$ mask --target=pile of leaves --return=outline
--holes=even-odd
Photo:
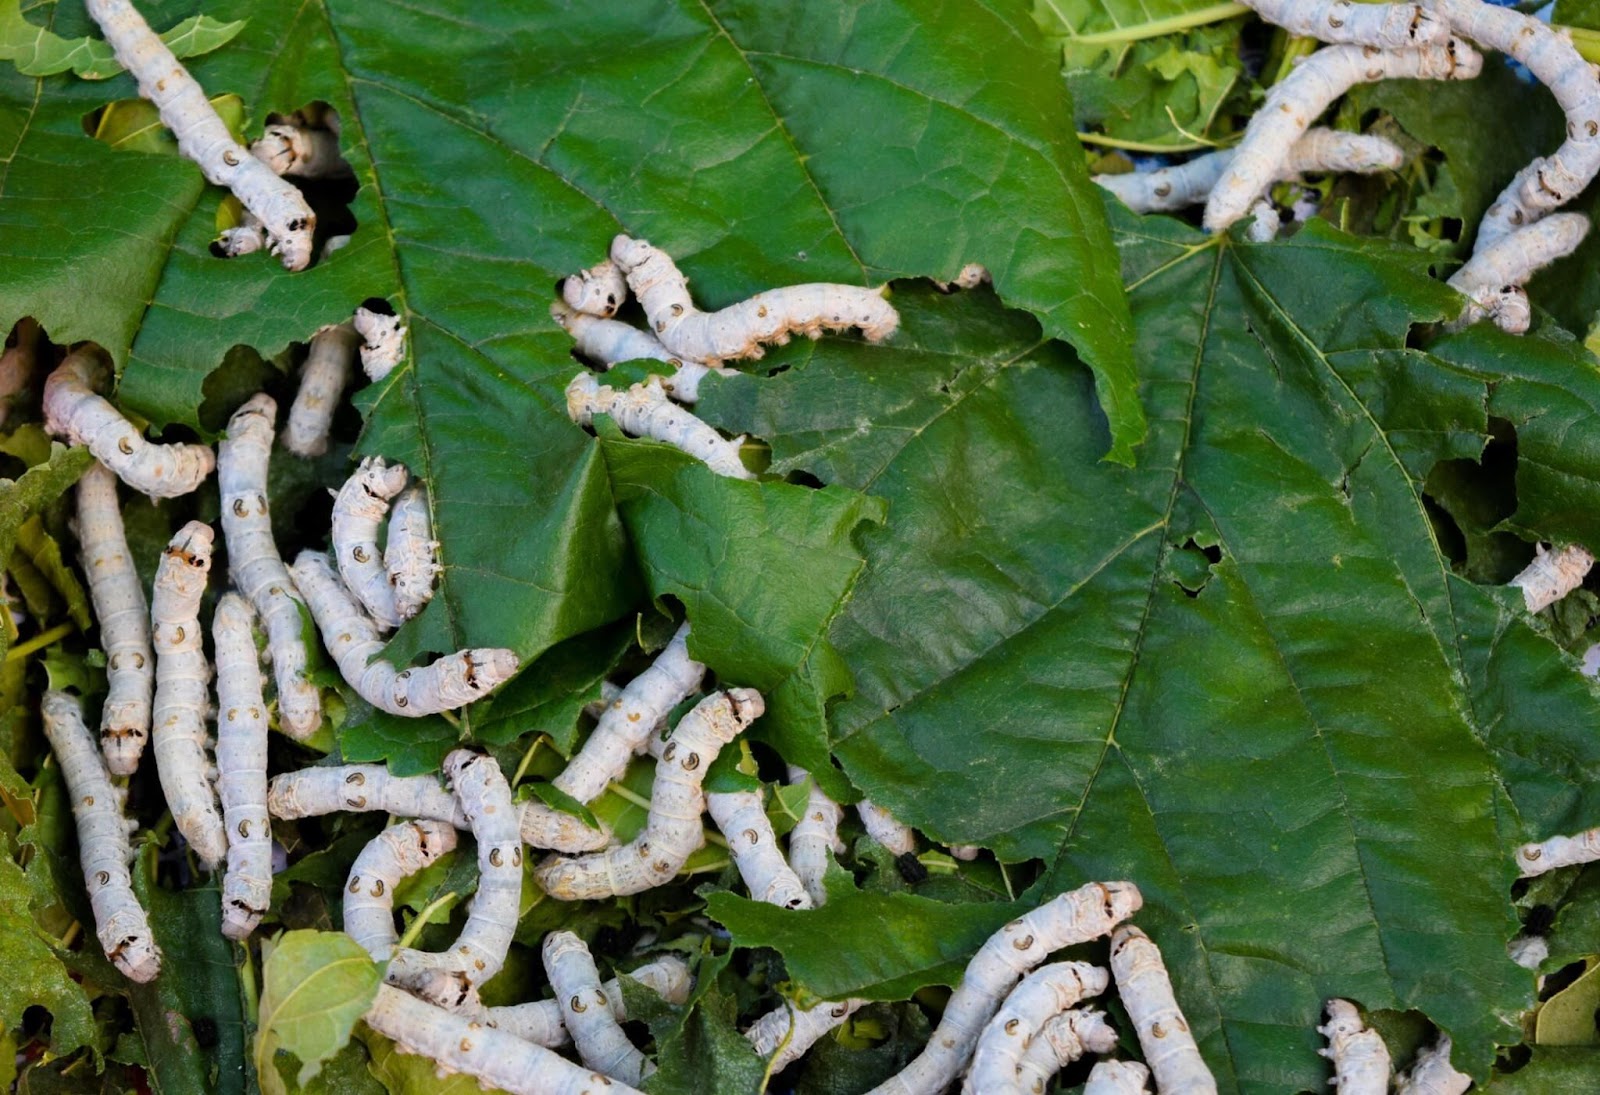
[[[234,408],[263,387],[287,406],[310,335],[380,297],[410,326],[408,361],[342,409],[327,457],[273,459],[272,505],[281,552],[325,544],[330,487],[368,453],[404,462],[431,487],[444,569],[439,595],[388,644],[395,663],[468,645],[512,647],[527,668],[496,695],[452,718],[400,719],[371,710],[323,667],[330,728],[308,748],[274,734],[273,772],[334,758],[431,773],[458,742],[486,748],[530,795],[581,741],[603,679],[627,680],[687,616],[693,652],[722,681],[761,689],[768,713],[709,778],[713,789],[764,782],[780,834],[799,809],[782,763],[804,765],[841,801],[869,797],[924,834],[918,870],[904,871],[852,823],[826,908],[798,914],[747,901],[723,849],[704,848],[673,886],[610,902],[559,904],[528,879],[513,960],[483,994],[491,1004],[539,997],[538,940],[558,927],[582,934],[605,970],[661,948],[691,957],[699,978],[687,1006],[628,1000],[659,1070],[649,1091],[862,1091],[915,1055],[972,951],[1017,912],[1094,877],[1136,880],[1195,1035],[1223,1091],[1324,1090],[1317,1025],[1327,997],[1358,1000],[1401,1062],[1442,1028],[1481,1087],[1494,1092],[1593,1090],[1600,1067],[1600,871],[1573,869],[1518,885],[1515,845],[1600,823],[1600,692],[1577,668],[1600,604],[1587,590],[1535,618],[1504,584],[1544,541],[1600,544],[1600,369],[1584,341],[1600,303],[1595,240],[1532,283],[1536,328],[1520,339],[1483,325],[1446,335],[1461,299],[1441,283],[1495,192],[1562,133],[1554,103],[1496,56],[1475,82],[1365,87],[1343,102],[1333,124],[1386,133],[1410,153],[1400,173],[1320,184],[1317,216],[1268,245],[1206,234],[1181,217],[1133,215],[1092,186],[1089,172],[1235,139],[1261,95],[1307,47],[1229,4],[1111,0],[757,3],[517,5],[254,1],[141,3],[240,133],[314,103],[337,110],[355,187],[314,196],[348,245],[294,275],[262,255],[224,262],[208,246],[240,210],[176,151],[75,2],[0,3],[0,330],[31,317],[58,348],[93,340],[118,364],[117,404],[165,438],[213,440]],[[383,817],[357,814],[281,824],[272,913],[249,947],[220,937],[218,889],[176,842],[150,765],[132,780],[139,888],[168,964],[151,986],[129,985],[96,950],[63,783],[38,728],[43,689],[103,690],[103,664],[69,526],[70,490],[89,458],[44,436],[35,391],[16,400],[0,440],[0,541],[11,611],[0,615],[0,952],[0,1079],[26,1091],[463,1092],[358,1023],[379,975],[339,929],[339,888]],[[902,327],[890,342],[801,341],[704,383],[696,414],[746,443],[758,482],[721,479],[682,452],[569,421],[562,391],[579,367],[547,309],[555,279],[596,262],[621,230],[677,256],[707,308],[796,281],[889,282]],[[775,1082],[737,1031],[781,996],[877,1000]],[[425,948],[453,939],[477,873],[470,845],[409,881],[396,900]],[[188,519],[217,519],[215,483],[186,499],[125,505],[130,544],[147,586],[163,543]],[[642,824],[648,764],[595,805],[624,838]],[[1542,986],[1505,949],[1524,930],[1550,936]],[[937,289],[973,261],[992,271],[993,289]],[[1556,21],[1600,28],[1593,5],[1561,0]]]

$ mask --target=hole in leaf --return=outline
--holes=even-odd
[[[1213,576],[1215,565],[1221,562],[1223,556],[1220,546],[1214,543],[1205,544],[1192,535],[1176,547],[1170,554],[1166,563],[1172,582],[1190,598],[1198,597]]]
[[[1435,464],[1424,481],[1424,499],[1438,509],[1435,529],[1440,532],[1440,545],[1462,575],[1481,583],[1504,584],[1532,559],[1534,548],[1519,537],[1496,527],[1516,512],[1517,437],[1513,424],[1496,416],[1489,421],[1490,439],[1479,460],[1463,459],[1444,460]]]
[[[822,489],[825,485],[816,475],[803,470],[797,469],[788,473],[785,477],[785,482],[814,489]]]

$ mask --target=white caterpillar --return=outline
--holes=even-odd
[[[1531,612],[1538,612],[1564,598],[1581,586],[1594,561],[1594,555],[1581,545],[1572,544],[1551,551],[1539,543],[1533,561],[1508,584],[1522,589],[1527,608]]]
[[[210,569],[214,533],[208,525],[192,521],[178,531],[163,554],[154,580],[151,607],[156,662],[153,713],[153,750],[162,789],[176,826],[207,870],[213,870],[226,854],[227,842],[213,787],[207,728],[210,668],[204,656],[198,612]]]
[[[512,651],[499,648],[467,649],[439,658],[427,666],[397,671],[393,665],[376,657],[383,647],[376,628],[349,596],[323,555],[307,549],[298,555],[291,572],[345,680],[370,704],[392,714],[417,717],[454,709],[481,698],[516,673],[519,661]]]
[[[350,174],[349,165],[341,158],[338,132],[330,128],[308,126],[294,120],[266,125],[261,138],[252,143],[250,151],[278,176],[320,179],[344,177]]]
[[[844,811],[813,781],[810,786],[804,812],[788,835],[789,863],[814,905],[820,908],[826,901],[824,879],[829,851],[840,855],[846,847],[837,833]],[[812,778],[804,769],[791,765],[788,770],[789,783],[796,784]]]
[[[391,508],[387,542],[383,557],[384,568],[391,583],[395,613],[402,622],[413,617],[432,599],[434,581],[441,569],[436,556],[439,545],[433,538],[431,517],[427,495],[421,483],[414,483],[399,494]]]
[[[915,834],[911,827],[899,822],[887,811],[865,798],[856,804],[858,815],[869,837],[898,857],[914,853],[916,848]]]
[[[1395,1088],[1396,1095],[1463,1095],[1472,1084],[1471,1077],[1456,1070],[1450,1062],[1452,1043],[1448,1036],[1441,1034],[1436,1044],[1419,1052],[1411,1070],[1397,1076]]]
[[[631,681],[601,714],[598,723],[581,748],[553,782],[556,788],[585,804],[598,797],[610,782],[621,777],[631,759],[670,711],[700,686],[706,668],[687,654],[688,623],[682,624],[651,665]]]
[[[1428,12],[1419,4],[1381,4],[1353,3],[1347,0],[1248,0],[1246,4],[1267,21],[1283,27],[1292,34],[1310,37],[1329,43],[1344,43],[1390,50],[1412,48],[1444,39],[1450,32],[1449,25]]]
[[[1203,221],[1207,231],[1222,231],[1246,214],[1279,175],[1291,147],[1330,104],[1357,83],[1391,79],[1471,79],[1481,71],[1482,57],[1462,40],[1451,38],[1416,49],[1389,51],[1350,45],[1326,47],[1304,59],[1285,80],[1271,88],[1261,109],[1251,118],[1245,136],[1207,200]]]
[[[1078,962],[1061,962],[1042,966],[1023,978],[1007,997],[994,1016],[985,1026],[978,1040],[969,1074],[963,1086],[963,1093],[1020,1091],[1019,1071],[1024,1052],[1039,1030],[1052,1016],[1072,1008],[1084,998],[1101,994],[1110,982],[1105,969]]]
[[[1142,895],[1132,882],[1090,883],[1058,897],[1012,921],[989,938],[969,963],[924,1051],[903,1070],[874,1089],[872,1095],[913,1095],[942,1090],[953,1081],[970,1056],[982,1030],[1020,977],[1039,965],[1053,951],[1104,936],[1142,906]]]
[[[374,811],[401,817],[446,821],[459,830],[470,827],[458,801],[432,775],[393,777],[383,765],[355,764],[306,768],[273,777],[268,786],[267,805],[273,817],[293,819],[345,811]],[[582,820],[530,799],[518,805],[520,831],[524,842],[536,847],[579,853],[607,846],[611,832],[602,824],[599,829],[587,827]]]
[[[391,630],[401,623],[395,604],[395,592],[377,544],[380,527],[388,514],[390,501],[405,488],[408,473],[404,465],[387,466],[381,457],[366,457],[335,495],[332,517],[331,541],[339,572],[344,583],[380,629]]]
[[[1245,236],[1252,243],[1265,243],[1275,239],[1281,227],[1281,216],[1276,207],[1270,201],[1263,199],[1252,204],[1250,214],[1253,218]]]
[[[283,446],[293,454],[306,458],[319,456],[327,451],[332,420],[344,391],[352,376],[357,348],[362,341],[352,324],[347,322],[322,328],[312,337],[296,395],[282,437]]]
[[[67,693],[47,690],[41,704],[44,730],[66,782],[77,829],[81,865],[101,947],[109,960],[131,980],[148,983],[160,972],[161,954],[153,939],[146,914],[132,891],[128,864],[132,857],[128,834],[136,824],[122,817],[123,793],[113,787],[83,720],[79,702]]]
[[[1148,172],[1093,176],[1093,181],[1115,195],[1134,212],[1172,211],[1205,202],[1235,155],[1235,150],[1229,149],[1201,155],[1180,164]],[[1400,168],[1404,153],[1385,137],[1314,127],[1293,143],[1284,162],[1273,173],[1275,182],[1311,173],[1334,172],[1369,173]]]
[[[393,917],[394,893],[401,881],[433,863],[457,846],[456,828],[447,822],[424,820],[404,822],[387,827],[365,845],[352,864],[345,888],[342,904],[343,929],[377,961],[387,961],[393,955],[398,939]]]
[[[968,862],[975,861],[981,853],[981,847],[977,845],[969,845],[953,844],[948,846],[948,850],[951,856],[958,860]]]
[[[115,474],[97,462],[87,470],[77,485],[78,534],[91,597],[101,632],[101,643],[107,658],[108,695],[103,705],[100,728],[100,746],[112,775],[129,775],[135,771],[149,736],[154,668],[148,605],[128,547],[118,502]]]
[[[268,499],[268,474],[277,404],[265,393],[258,393],[239,408],[229,421],[227,435],[218,449],[218,481],[222,511],[221,518],[233,582],[258,612],[265,629],[278,693],[278,710],[281,729],[296,740],[305,740],[322,724],[320,692],[305,676],[307,662],[300,597],[274,541]]]
[[[147,441],[139,430],[94,389],[106,369],[94,348],[86,346],[71,353],[46,379],[43,404],[47,431],[74,444],[85,444],[98,460],[132,488],[154,498],[176,497],[192,492],[208,477],[216,462],[210,447],[196,444],[158,444]]]
[[[1379,1035],[1365,1027],[1354,1004],[1341,999],[1332,999],[1327,1004],[1328,1021],[1317,1031],[1328,1039],[1329,1046],[1317,1052],[1333,1061],[1336,1075],[1333,1081],[1340,1095],[1384,1095],[1389,1086],[1391,1063],[1387,1048]],[[1160,1070],[1156,1069],[1158,1088],[1162,1087]]]
[[[228,188],[266,228],[272,250],[289,270],[301,270],[310,262],[315,215],[297,188],[279,178],[273,171],[233,140],[225,124],[208,101],[204,91],[128,0],[85,0],[86,10],[101,28],[117,59],[138,82],[141,95],[156,105],[163,123],[173,134],[183,155],[197,164],[208,181]]]
[[[1029,1040],[1018,1065],[1016,1082],[1021,1091],[1034,1095],[1041,1095],[1052,1076],[1087,1054],[1104,1054],[1112,1051],[1118,1043],[1117,1033],[1108,1023],[1103,1012],[1092,1009],[1075,1009],[1062,1012],[1047,1019]]]
[[[220,597],[214,613],[212,631],[216,662],[218,710],[216,760],[227,847],[226,871],[222,883],[222,934],[233,940],[248,938],[269,907],[272,876],[272,838],[266,801],[268,724],[262,675],[253,629],[254,612],[243,596],[230,592]]]
[[[555,1048],[570,1044],[571,1037],[564,1023],[562,1001],[555,999],[495,1007],[483,1007],[475,989],[468,989],[461,1004],[452,1011],[539,1045]],[[682,959],[672,955],[663,955],[631,972],[622,975],[648,987],[669,1004],[681,1005],[687,1001],[693,982],[688,966]],[[619,1024],[628,1019],[619,978],[611,978],[601,986],[608,1009]]]
[[[570,931],[557,931],[546,935],[542,947],[543,961],[555,998],[560,1004],[564,1023],[584,1065],[604,1075],[631,1084],[638,1084],[657,1070],[629,1040],[609,1006],[609,998],[602,987],[594,961],[582,940]]]
[[[363,368],[371,381],[383,380],[402,360],[405,352],[406,327],[397,315],[372,310],[364,305],[355,310],[352,322],[354,329],[364,339],[360,349],[360,357]]]
[[[706,795],[708,811],[727,841],[734,864],[754,900],[791,909],[810,909],[813,903],[801,881],[785,860],[777,844],[777,838],[763,805],[763,796],[759,791],[713,792]]]
[[[1552,156],[1536,158],[1508,184],[1481,220],[1474,251],[1479,252],[1513,231],[1537,221],[1584,190],[1600,169],[1600,84],[1595,67],[1582,58],[1565,29],[1558,30],[1529,15],[1473,0],[1428,0],[1432,13],[1448,22],[1456,34],[1509,55],[1527,67],[1534,77],[1549,88],[1567,118],[1567,139]]]
[[[612,317],[628,298],[628,283],[614,262],[608,259],[564,279],[561,285],[562,296],[566,305],[576,312],[592,316],[606,318]]]
[[[1142,1063],[1112,1060],[1097,1063],[1092,1070],[1081,1095],[1144,1095],[1148,1090],[1147,1083],[1150,1073]]]
[[[1177,1004],[1169,976],[1159,949],[1141,929],[1125,924],[1113,932],[1109,962],[1123,1003],[1135,1028],[1146,1062],[1154,1075],[1158,1092],[1216,1093],[1216,1084],[1198,1049],[1187,1022]]]
[[[460,983],[475,986],[494,976],[504,964],[520,913],[523,856],[518,817],[506,779],[492,757],[459,748],[445,758],[444,771],[469,823],[478,848],[479,882],[467,921],[451,950],[435,954],[408,949],[397,952],[390,961],[387,977],[392,983],[403,984],[420,979],[432,970],[453,974]]]
[[[1512,287],[1519,287],[1542,268],[1576,250],[1589,230],[1589,219],[1581,213],[1554,214],[1532,225],[1505,236],[1486,246],[1480,246],[1471,259],[1449,279],[1448,284],[1470,298],[1470,302],[1461,318],[1462,324],[1475,321],[1492,309],[1498,294]],[[1487,293],[1490,304],[1488,308],[1482,303]]]
[[[977,263],[969,263],[964,265],[953,280],[949,282],[935,280],[934,284],[943,292],[951,292],[957,290],[971,290],[985,284],[992,284],[992,275],[985,265]]]
[[[1510,941],[1507,945],[1508,956],[1513,962],[1526,969],[1537,971],[1549,956],[1550,950],[1547,938],[1542,935],[1520,935]]]
[[[663,387],[676,402],[687,404],[697,402],[700,383],[711,372],[727,375],[737,375],[735,370],[719,367],[714,369],[700,362],[675,355],[648,332],[624,323],[574,310],[561,301],[551,303],[551,316],[573,337],[577,351],[585,358],[604,369],[620,362],[644,359],[661,361],[674,366],[675,374],[661,378]]]
[[[744,1033],[759,1057],[771,1059],[770,1072],[775,1074],[803,1056],[818,1040],[841,1025],[866,1002],[858,998],[835,1002],[821,1001],[806,1009],[800,1009],[787,1000],[776,1008],[758,1018]]]
[[[32,381],[39,360],[40,350],[44,341],[42,332],[37,322],[27,316],[17,322],[10,340],[11,344],[0,353],[0,427],[4,427],[9,417],[13,400],[26,389]]]
[[[1542,842],[1524,844],[1516,851],[1516,859],[1522,877],[1533,877],[1563,867],[1583,864],[1600,860],[1600,828],[1594,828],[1569,836],[1557,835]]]
[[[585,372],[576,376],[566,389],[569,414],[575,422],[586,427],[591,425],[595,415],[610,415],[621,429],[631,435],[653,439],[676,447],[703,461],[717,474],[747,480],[756,478],[743,464],[739,454],[742,438],[726,439],[712,427],[669,400],[658,376],[620,392],[600,384],[593,374]]]
[[[704,810],[703,777],[720,750],[765,711],[763,698],[754,689],[736,688],[709,695],[679,721],[657,764],[646,827],[631,843],[576,858],[551,857],[534,871],[543,890],[559,900],[583,900],[637,893],[670,881],[688,858],[704,841],[700,818]]]
[[[1518,285],[1481,285],[1468,294],[1470,302],[1459,318],[1446,324],[1446,330],[1458,330],[1487,315],[1499,329],[1511,334],[1522,335],[1531,327],[1532,315],[1531,304],[1525,289]]]
[[[891,336],[899,324],[898,312],[884,299],[884,289],[832,284],[802,284],[764,292],[716,312],[706,313],[695,308],[684,276],[666,253],[644,241],[619,234],[612,242],[610,255],[643,307],[652,331],[671,352],[711,365],[742,358],[760,358],[763,343],[785,344],[794,332],[817,338],[823,331],[859,327],[869,342],[880,342]]]
[[[461,1073],[477,1078],[483,1086],[500,1089],[513,1095],[594,1095],[602,1091],[609,1095],[641,1095],[637,1089],[583,1069],[546,1048],[454,1014],[389,985],[380,985],[377,997],[364,1019],[373,1030],[395,1041],[400,1051],[424,1056],[436,1062],[440,1074]]]

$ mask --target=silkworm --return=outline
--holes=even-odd
[[[43,405],[47,431],[74,444],[86,445],[98,460],[130,487],[154,498],[177,497],[194,491],[211,473],[216,460],[210,447],[197,444],[160,444],[147,441],[139,430],[94,389],[106,370],[95,348],[86,346],[71,352],[46,380]]]
[[[823,331],[859,327],[869,343],[889,339],[899,324],[898,312],[884,299],[884,289],[834,284],[802,284],[766,291],[716,312],[701,312],[692,302],[684,276],[666,253],[646,242],[618,234],[611,245],[610,256],[643,307],[653,334],[672,352],[713,366],[728,360],[762,357],[764,343],[785,344],[795,332],[818,338]]]
[[[785,860],[777,844],[776,836],[763,804],[763,794],[753,791],[715,792],[706,794],[707,808],[713,820],[726,839],[735,866],[754,900],[790,909],[807,909],[812,907],[812,901],[801,881]]]
[[[1375,1032],[1365,1027],[1355,1006],[1346,1000],[1334,999],[1327,1003],[1327,1022],[1317,1030],[1328,1039],[1329,1045],[1317,1052],[1333,1061],[1336,1075],[1333,1081],[1341,1095],[1383,1095],[1388,1089],[1391,1070],[1390,1056],[1382,1038]],[[1159,1089],[1161,1085],[1161,1071],[1153,1064]]]
[[[390,825],[365,845],[352,863],[343,894],[342,907],[343,929],[377,961],[387,961],[392,957],[398,938],[393,916],[395,890],[403,880],[428,866],[457,846],[456,828],[447,822],[421,820]]]
[[[128,0],[85,0],[86,10],[101,28],[117,59],[137,81],[141,95],[156,106],[164,125],[174,133],[181,154],[197,164],[208,181],[228,188],[266,228],[271,248],[289,270],[301,270],[310,262],[315,215],[300,192],[236,142],[201,88]]]
[[[222,933],[230,939],[243,940],[252,933],[269,907],[272,878],[272,836],[266,803],[268,718],[263,692],[263,679],[253,628],[254,613],[246,599],[231,591],[217,600],[212,630],[216,662],[218,713],[216,760],[227,848],[225,872],[222,883]]]
[[[1144,1095],[1148,1090],[1149,1069],[1137,1062],[1111,1060],[1099,1062],[1093,1067],[1083,1090],[1083,1095]]]
[[[344,678],[358,694],[374,706],[391,714],[416,717],[452,710],[481,698],[516,673],[519,662],[513,651],[498,648],[470,649],[441,657],[425,667],[401,670],[377,657],[383,646],[375,626],[348,595],[323,554],[307,550],[298,555],[291,572]]]
[[[700,381],[711,372],[727,375],[737,375],[735,370],[719,367],[714,369],[700,362],[674,355],[650,333],[625,323],[573,310],[562,301],[551,303],[551,315],[574,339],[576,349],[583,357],[604,370],[619,362],[645,359],[660,361],[674,366],[674,373],[661,379],[662,388],[677,402],[691,405],[698,400]]]
[[[1028,1042],[1018,1065],[1016,1081],[1021,1090],[1029,1095],[1041,1095],[1054,1075],[1085,1055],[1108,1053],[1115,1049],[1118,1039],[1116,1031],[1109,1025],[1103,1012],[1092,1009],[1074,1009],[1061,1012],[1045,1020]]]
[[[391,630],[401,623],[395,604],[395,593],[377,543],[380,527],[389,513],[390,501],[404,489],[408,474],[403,465],[388,466],[381,457],[365,457],[336,494],[332,514],[332,546],[340,575],[345,585],[380,629]]]
[[[322,724],[320,692],[305,676],[308,657],[305,644],[301,598],[278,551],[273,534],[268,498],[268,475],[277,403],[261,392],[242,405],[229,420],[227,435],[218,449],[218,482],[221,499],[221,519],[232,581],[255,608],[265,628],[278,696],[279,723],[284,732],[297,740],[306,740]]]
[[[312,337],[298,388],[282,436],[283,446],[296,456],[308,458],[322,455],[327,451],[332,421],[343,394],[353,374],[356,355],[361,339],[350,322],[323,327]]]
[[[341,158],[338,133],[328,128],[310,126],[291,121],[265,125],[263,136],[251,144],[250,151],[277,175],[282,176],[321,179],[345,177],[351,173],[349,165]]]
[[[563,1020],[562,1002],[556,998],[514,1005],[483,1008],[475,989],[468,988],[463,1002],[451,1011],[539,1045],[555,1048],[570,1044],[571,1037]],[[673,955],[663,955],[623,975],[649,988],[669,1004],[681,1005],[687,1001],[693,982],[687,963]],[[600,986],[611,1014],[619,1024],[628,1020],[620,979],[613,977]]]
[[[148,605],[127,543],[117,495],[117,476],[98,462],[87,470],[77,485],[77,520],[83,563],[107,661],[108,696],[103,703],[100,727],[100,746],[110,772],[116,776],[134,773],[149,738],[154,668]]]
[[[761,695],[751,688],[736,688],[709,695],[679,721],[657,765],[646,827],[633,842],[576,858],[550,857],[534,871],[543,890],[560,900],[582,900],[636,893],[669,882],[704,839],[700,821],[704,808],[702,780],[719,751],[765,710]]]
[[[359,353],[363,369],[372,381],[381,381],[404,359],[407,328],[393,312],[381,312],[363,305],[355,310],[352,321],[353,327],[363,340]]]
[[[1388,50],[1411,48],[1447,38],[1450,26],[1418,4],[1379,4],[1353,3],[1347,0],[1246,0],[1246,4],[1267,21],[1283,27],[1292,34],[1311,37],[1324,42],[1370,46]]]
[[[964,972],[923,1052],[899,1073],[873,1089],[874,1095],[913,1095],[942,1090],[953,1081],[972,1053],[980,1033],[1017,981],[1054,951],[1103,936],[1142,907],[1142,896],[1133,882],[1092,882],[1059,896],[1005,925],[982,945]]]
[[[1243,140],[1210,193],[1202,222],[1208,231],[1222,231],[1246,214],[1281,172],[1292,146],[1327,107],[1357,83],[1391,79],[1471,79],[1481,71],[1482,57],[1461,39],[1451,38],[1417,48],[1388,51],[1352,45],[1328,46],[1306,57],[1285,79],[1270,89],[1262,108],[1252,117]]]
[[[128,865],[132,855],[128,837],[134,823],[124,820],[121,793],[113,787],[83,719],[78,700],[62,691],[46,691],[41,703],[43,728],[66,782],[76,824],[82,870],[102,951],[124,975],[137,982],[149,982],[159,973],[162,956],[151,932],[146,914],[133,893]]]
[[[914,853],[916,848],[916,837],[912,828],[898,821],[887,811],[865,798],[857,802],[857,813],[869,837],[898,857]]]
[[[402,621],[415,617],[432,597],[434,581],[441,569],[437,561],[438,542],[433,539],[428,497],[421,483],[414,483],[399,494],[391,508],[387,542],[383,557],[384,568],[391,584],[395,614]]]
[[[1079,962],[1060,962],[1042,966],[1022,978],[983,1029],[978,1039],[971,1068],[963,1090],[967,1092],[1019,1091],[1019,1071],[1024,1052],[1030,1041],[1050,1017],[1071,1008],[1086,997],[1102,994],[1110,979],[1104,969]]]
[[[1463,1095],[1472,1084],[1471,1077],[1455,1069],[1451,1063],[1452,1042],[1448,1036],[1441,1034],[1435,1044],[1420,1051],[1411,1069],[1396,1078],[1395,1095]]]
[[[829,853],[842,854],[846,847],[837,833],[844,811],[813,781],[810,786],[803,814],[788,835],[789,863],[814,905],[819,908],[827,902],[824,881]],[[791,765],[788,770],[789,783],[796,784],[812,778],[804,769]]]
[[[786,1001],[757,1019],[744,1033],[758,1056],[771,1060],[770,1073],[775,1074],[803,1056],[822,1037],[840,1026],[867,1001],[860,998],[833,1002],[821,1001],[806,1009],[797,1008],[792,1001]]]
[[[1481,295],[1521,286],[1539,270],[1576,250],[1588,231],[1590,222],[1584,214],[1565,213],[1552,215],[1478,249],[1472,258],[1449,279],[1448,284],[1468,297],[1470,302],[1464,310],[1460,323],[1469,323],[1481,318],[1488,310],[1480,300]]]
[[[628,286],[623,274],[614,262],[608,259],[562,280],[561,291],[564,303],[576,312],[603,318],[612,317],[628,298]]]
[[[1592,862],[1600,858],[1600,828],[1594,828],[1569,836],[1558,835],[1541,842],[1524,844],[1517,850],[1516,857],[1521,877],[1533,877],[1559,868]]]
[[[1567,545],[1551,550],[1539,543],[1533,561],[1513,578],[1509,584],[1522,590],[1528,612],[1538,612],[1562,599],[1580,587],[1594,563],[1594,555],[1581,545]]]
[[[563,1021],[584,1065],[604,1075],[631,1084],[638,1084],[656,1071],[655,1066],[631,1043],[608,1005],[609,1000],[600,983],[598,972],[586,945],[571,931],[556,931],[546,935],[542,947],[543,961],[555,998],[560,1004]]]
[[[584,744],[552,782],[556,788],[585,804],[592,801],[625,772],[629,760],[646,742],[651,733],[670,711],[698,688],[705,674],[705,666],[689,657],[687,650],[689,624],[682,624],[651,665],[631,681],[601,715]]]
[[[1198,1050],[1191,1030],[1176,1001],[1160,950],[1141,929],[1125,924],[1113,932],[1109,962],[1121,998],[1138,1037],[1146,1062],[1153,1073],[1158,1091],[1214,1093],[1217,1085]]]
[[[154,581],[151,603],[153,643],[156,659],[153,717],[153,749],[161,786],[175,824],[206,870],[214,869],[226,854],[227,842],[212,783],[207,730],[210,669],[203,652],[198,612],[210,569],[214,534],[209,526],[191,520],[172,538],[160,561]]]
[[[593,374],[585,372],[575,377],[566,390],[569,415],[580,425],[589,427],[596,415],[610,415],[624,432],[669,444],[703,461],[717,474],[747,480],[756,478],[743,464],[739,455],[742,438],[727,439],[709,425],[669,399],[658,376],[621,391],[600,384]]]

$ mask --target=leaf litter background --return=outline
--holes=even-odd
[[[1595,366],[1553,323],[1522,341],[1483,330],[1433,339],[1425,326],[1453,314],[1453,296],[1427,277],[1433,255],[1316,226],[1268,247],[1206,238],[1169,219],[1105,212],[1083,169],[1054,55],[1019,5],[575,5],[532,13],[357,4],[206,6],[216,20],[249,19],[232,44],[190,63],[210,95],[238,94],[253,121],[321,99],[338,109],[358,182],[354,243],[295,277],[261,257],[222,264],[208,254],[222,196],[175,157],[112,149],[84,135],[85,114],[135,93],[130,80],[0,77],[0,324],[33,314],[57,343],[94,338],[119,361],[122,404],[163,425],[215,430],[232,406],[222,360],[282,350],[371,296],[386,296],[411,325],[412,364],[357,397],[368,422],[357,449],[403,460],[432,485],[447,570],[439,597],[393,641],[396,657],[470,644],[510,644],[534,665],[460,729],[517,757],[537,730],[563,747],[650,598],[675,597],[694,623],[694,649],[723,678],[769,691],[773,709],[756,734],[851,797],[850,783],[934,837],[1047,864],[1033,896],[1101,876],[1137,879],[1193,1026],[1225,1090],[1317,1089],[1326,1079],[1313,1027],[1327,995],[1426,1014],[1455,1036],[1459,1062],[1481,1075],[1532,999],[1532,979],[1506,959],[1514,843],[1595,821],[1595,693],[1517,596],[1457,577],[1466,512],[1422,495],[1436,468],[1471,471],[1492,429],[1515,431],[1515,509],[1502,526],[1529,539],[1600,539]],[[657,445],[586,435],[567,422],[561,390],[576,368],[546,309],[555,278],[598,259],[617,230],[646,236],[679,258],[708,307],[787,281],[948,277],[969,260],[990,266],[999,290],[942,296],[924,280],[895,283],[903,330],[884,347],[839,339],[795,346],[707,387],[700,414],[770,446],[773,474],[759,484],[724,481]],[[1015,906],[936,879],[923,894],[843,891],[823,914],[781,916],[728,893],[709,898],[738,945],[775,947],[807,988],[893,999],[957,976],[967,954]],[[1476,110],[1536,109],[1539,92],[1491,78],[1480,87],[1377,90],[1413,135],[1451,152]],[[39,938],[8,917],[1,941],[36,983],[0,1012],[13,1028],[28,1001],[49,1005],[60,1052],[94,1039],[86,1001]],[[459,735],[446,721],[398,722],[355,710],[336,743],[344,756],[429,771]],[[49,851],[0,879],[7,907],[44,909],[76,889],[67,820],[58,808],[19,837]],[[1508,164],[1463,155],[1439,212],[1473,218]],[[1,500],[9,528],[76,476],[64,454]],[[166,978],[130,1001],[145,1039],[194,990]],[[678,1028],[678,1068],[725,1066],[731,1050]],[[176,962],[230,964],[198,929],[167,942]],[[76,4],[26,11],[67,38],[89,32]],[[208,1053],[236,1061],[245,1037],[236,1004],[218,1032]],[[1570,276],[1568,323],[1582,324],[1595,279]],[[93,954],[65,958],[95,983],[115,983]],[[157,28],[195,14],[192,4],[155,4]],[[176,1041],[120,1056],[182,1060]]]

